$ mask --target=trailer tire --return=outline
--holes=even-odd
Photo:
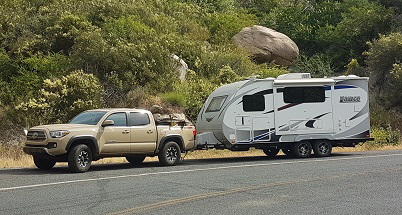
[[[332,145],[330,141],[326,140],[318,140],[313,143],[313,147],[314,155],[320,157],[325,157],[330,156],[330,155],[332,152]]]
[[[79,173],[88,171],[91,165],[92,159],[92,152],[90,148],[86,145],[82,144],[80,144],[75,146],[69,151],[68,158],[68,163],[69,169],[73,172]]]
[[[181,156],[181,150],[179,146],[176,142],[172,141],[165,143],[161,151],[159,151],[158,156],[158,158],[161,164],[167,166],[172,166],[176,165],[180,162]]]
[[[127,156],[126,159],[130,164],[134,165],[138,165],[140,164],[145,160],[146,156],[142,155],[137,155],[133,156]]]
[[[34,163],[39,169],[48,170],[52,168],[56,163],[56,161],[49,159],[41,157],[33,156]]]
[[[293,155],[298,158],[306,158],[311,156],[312,147],[310,143],[311,142],[305,141],[300,141],[302,142],[298,142],[293,145],[292,150],[291,150]]]
[[[279,153],[280,149],[276,148],[264,148],[263,151],[268,157],[273,157],[277,155]]]

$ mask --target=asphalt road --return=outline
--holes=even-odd
[[[139,167],[133,167],[128,164],[95,165],[86,173],[79,174],[69,173],[67,167],[57,167],[48,172],[32,168],[0,170],[0,214],[168,214],[328,214],[402,214],[402,151],[373,151],[369,152],[337,153],[330,157],[324,158],[293,159],[283,156],[273,158],[261,157],[251,157],[193,160],[186,160],[180,165],[172,167],[162,167],[156,162],[148,162]]]

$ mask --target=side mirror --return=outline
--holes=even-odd
[[[106,120],[102,123],[102,127],[111,126],[113,126],[115,124],[113,120]]]

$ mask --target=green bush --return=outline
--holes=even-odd
[[[161,95],[161,98],[170,104],[174,106],[183,107],[187,106],[186,105],[186,101],[185,94],[184,94],[181,92],[173,91],[175,92],[171,92],[167,93]]]
[[[18,116],[20,123],[28,127],[39,124],[58,123],[65,123],[78,113],[86,110],[100,107],[103,90],[97,78],[90,74],[86,74],[81,71],[75,71],[68,75],[60,78],[52,79],[47,79],[43,81],[43,88],[37,96],[36,98],[30,98],[27,102],[23,102],[16,106],[14,114]]]
[[[399,130],[394,130],[390,127],[383,129],[385,128],[377,127],[372,127],[371,130],[371,137],[375,138],[374,139],[374,141],[369,141],[371,142],[367,143],[373,146],[378,146],[378,147],[386,145],[397,145],[401,143],[401,134]]]

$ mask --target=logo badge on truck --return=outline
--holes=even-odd
[[[39,135],[38,132],[34,132],[31,137],[33,138],[31,139],[37,139]]]

